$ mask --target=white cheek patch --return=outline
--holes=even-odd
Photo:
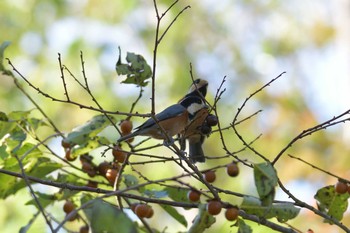
[[[193,115],[198,111],[203,108],[203,104],[196,103],[192,103],[187,109],[188,113],[192,115]]]

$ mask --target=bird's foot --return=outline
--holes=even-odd
[[[163,142],[163,145],[167,147],[172,147],[170,146],[174,145],[174,141],[173,138],[169,138],[169,140],[165,139]]]

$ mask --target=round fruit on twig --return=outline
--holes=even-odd
[[[113,185],[118,174],[118,170],[114,169],[107,169],[106,173],[106,177],[110,184]]]
[[[149,208],[150,208],[146,217],[147,218],[152,218],[154,214],[154,211],[152,207],[150,205]]]
[[[94,170],[94,168],[92,164],[88,162],[84,162],[86,161],[82,162],[82,170],[86,172],[91,171],[89,170]]]
[[[126,160],[127,154],[126,152],[122,151],[120,147],[117,145],[113,147],[112,152],[114,159],[120,163],[122,163]]]
[[[75,209],[75,205],[70,201],[68,200],[64,203],[63,208],[64,212],[68,214],[74,210]]]
[[[128,134],[132,131],[133,127],[132,122],[128,120],[125,120],[121,122],[120,127],[123,134]]]
[[[206,171],[203,175],[204,179],[209,183],[211,183],[215,181],[216,177],[216,175],[214,171],[210,170],[208,171]]]
[[[81,227],[79,231],[79,233],[89,233],[89,226],[87,225],[85,225]]]
[[[206,119],[208,126],[216,126],[218,124],[218,120],[217,116],[211,114],[209,115],[208,115]]]
[[[93,164],[89,163],[90,162],[83,161],[82,164],[82,170],[87,173],[90,177],[94,177],[96,175],[96,171]]]
[[[197,202],[201,199],[200,198],[201,193],[195,190],[190,190],[187,195],[188,199],[192,202]]]
[[[146,218],[144,217],[150,216],[151,207],[149,205],[145,204],[138,204],[135,209],[135,214],[140,218]]]
[[[103,162],[101,162],[98,166],[98,171],[100,175],[105,176],[108,169],[112,168],[112,166],[109,162],[105,161]]]
[[[130,205],[130,208],[135,214],[135,210],[137,206],[139,203],[134,203]]]
[[[225,216],[228,221],[233,221],[237,219],[239,214],[239,209],[236,207],[231,207],[227,208],[225,212]]]
[[[341,181],[338,181],[335,186],[335,191],[339,194],[343,194],[347,192],[348,190],[348,186],[345,182]]]
[[[206,135],[210,134],[212,130],[211,127],[205,124],[203,124],[200,128],[201,133],[205,135]]]
[[[208,202],[206,207],[209,214],[212,215],[217,215],[221,212],[222,206],[221,202],[216,200],[212,200]]]
[[[231,162],[233,163],[228,164],[226,168],[227,174],[232,177],[234,177],[238,176],[239,172],[239,168],[236,162]]]

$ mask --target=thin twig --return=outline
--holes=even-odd
[[[39,88],[35,86],[23,75],[19,72],[11,62],[8,58],[8,62],[14,71],[16,73],[32,88],[45,97],[52,100],[53,101],[58,102],[65,103],[77,106],[81,109],[86,109],[99,112],[101,113],[128,116],[149,117],[152,115],[148,114],[141,114],[137,112],[133,114],[128,112],[116,111],[102,110],[99,108],[97,108],[79,103],[71,100],[59,99],[50,95],[50,94],[44,92]],[[33,102],[32,98],[28,95],[27,97],[31,100],[36,107],[40,110],[46,119],[48,119],[50,123],[55,129],[56,132],[59,133],[59,131],[56,127],[55,128],[53,123],[47,115],[41,111],[38,105]],[[13,78],[17,81],[14,76]]]
[[[242,110],[245,106],[248,101],[254,96],[270,85],[272,83],[281,77],[283,77],[281,76],[287,72],[283,72],[274,78],[251,94],[244,100],[242,104],[238,109],[231,124],[232,127],[234,131],[237,136],[246,147],[248,148],[261,158],[265,160],[265,161],[269,161],[266,157],[252,147],[247,143],[243,137],[238,131],[236,127],[236,122],[238,117]]]
[[[19,83],[17,79],[13,76],[11,74],[10,76],[13,80],[16,86],[30,101],[36,107],[49,123],[52,126],[56,133],[57,133],[64,138],[64,136],[63,134],[57,127],[51,119],[43,110],[36,102],[24,89]],[[11,65],[14,71],[22,77],[24,77],[19,73],[18,73],[17,69],[15,69],[14,65],[13,67],[11,61],[8,59],[9,64]]]
[[[341,114],[332,118],[332,119],[326,121],[308,129],[304,130],[290,141],[276,156],[272,163],[272,165],[274,165],[284,153],[285,151],[289,148],[297,141],[316,132],[341,123],[343,123],[347,121],[350,121],[350,118],[343,119],[338,121],[338,119],[350,114],[350,109]]]
[[[289,157],[300,161],[303,163],[304,163],[313,168],[329,175],[338,179],[338,180],[342,180],[345,181],[350,184],[350,180],[344,178],[334,174],[330,172],[318,167],[313,164],[312,164],[301,158],[293,156],[294,155],[288,154]]]
[[[11,155],[14,156],[18,162],[18,164],[21,170],[22,178],[23,178],[26,185],[29,189],[30,193],[32,196],[39,210],[43,216],[46,222],[46,223],[49,227],[52,233],[54,231],[53,227],[50,221],[46,215],[45,211],[35,194],[35,193],[25,172],[21,159],[20,160],[16,154]]]
[[[67,85],[65,81],[65,78],[63,70],[64,70],[64,65],[63,67],[61,59],[61,55],[62,54],[58,53],[59,69],[60,67],[61,77],[64,89],[64,94],[66,97],[68,102],[69,100],[70,102],[70,98],[67,90]]]
[[[189,6],[191,5],[188,5],[182,9],[174,18],[167,27],[162,34],[158,40],[158,44],[159,43],[161,42],[168,31],[178,18],[184,11],[192,7]],[[178,1],[175,1],[174,4],[175,6],[175,3]],[[170,10],[171,5],[169,8]]]

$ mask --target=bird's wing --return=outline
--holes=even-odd
[[[162,121],[179,115],[183,113],[186,108],[183,106],[179,104],[175,104],[170,106],[161,112],[155,115],[158,121]],[[152,118],[150,118],[141,125],[136,128],[136,130],[141,129],[152,127],[155,123],[154,119]]]

